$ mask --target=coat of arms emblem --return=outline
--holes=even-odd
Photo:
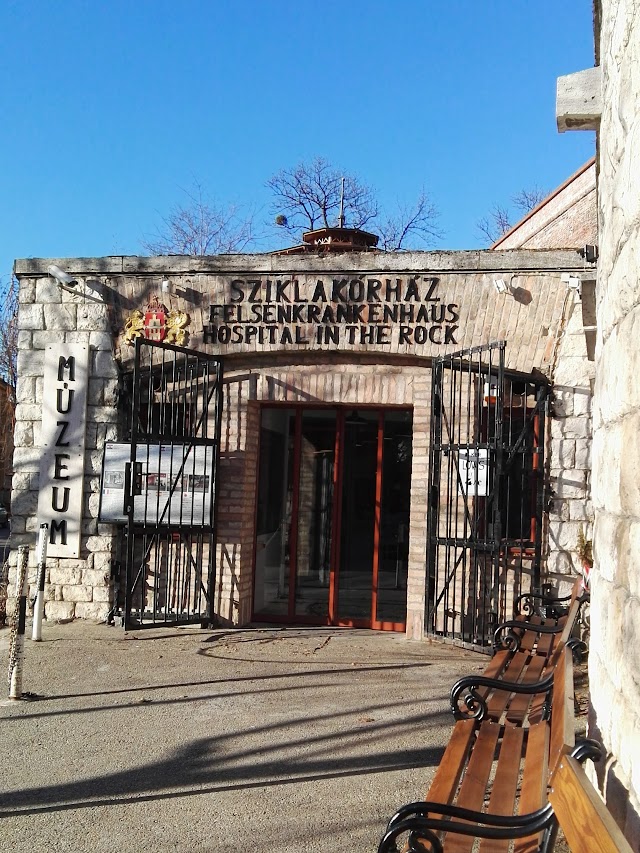
[[[158,297],[154,296],[147,306],[144,312],[137,310],[133,311],[125,323],[123,334],[124,339],[128,344],[133,345],[136,338],[143,337],[151,341],[173,343],[180,345],[185,345],[188,334],[184,327],[189,323],[189,317],[186,312],[175,310],[169,311],[166,306],[159,301]]]
[[[147,310],[144,315],[144,320],[143,333],[148,340],[160,341],[164,340],[167,334],[166,321],[166,312],[161,304],[159,308],[163,310]]]

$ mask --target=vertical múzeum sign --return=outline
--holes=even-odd
[[[49,524],[49,540],[47,550],[49,556],[63,558],[79,558],[83,495],[85,434],[89,357],[88,345],[60,343],[46,347],[45,354],[41,435],[42,457],[40,467],[40,487],[38,503],[38,522]]]

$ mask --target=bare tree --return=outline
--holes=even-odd
[[[183,204],[175,205],[167,217],[162,219],[162,224],[154,235],[144,238],[141,242],[143,249],[153,255],[205,255],[238,253],[246,249],[255,238],[253,226],[253,216],[244,214],[240,207],[232,205],[225,207],[216,204],[206,196],[201,185],[196,182],[191,190],[183,190],[188,200]]]
[[[529,189],[523,189],[516,193],[512,198],[512,202],[517,209],[525,213],[529,212],[548,196],[548,191],[536,186]]]
[[[12,461],[14,446],[13,440],[15,425],[16,385],[17,381],[18,323],[18,282],[10,275],[6,280],[0,280],[0,377],[4,381],[0,383],[0,498],[7,507],[9,503],[11,491]],[[2,610],[2,573],[0,569],[0,610]],[[2,613],[0,612],[0,625],[2,624]]]
[[[268,180],[266,185],[274,195],[272,210],[276,217],[276,223],[291,235],[298,237],[304,231],[337,226],[341,207],[342,183],[344,178],[344,215],[349,227],[364,228],[378,215],[378,206],[372,191],[355,176],[343,172],[333,167],[325,158],[317,157],[309,163],[300,163],[292,169],[283,169]]]
[[[489,214],[478,221],[476,226],[486,240],[488,244],[492,244],[509,231],[515,223],[513,213],[508,207],[502,205],[494,204]],[[533,188],[521,190],[512,196],[511,201],[514,208],[524,214],[535,208],[539,203],[547,197],[548,192],[540,187],[534,186]]]
[[[438,212],[424,187],[413,204],[399,202],[394,210],[381,214],[373,190],[357,177],[334,167],[324,158],[317,157],[309,163],[302,162],[293,168],[281,170],[266,183],[274,196],[272,207],[276,223],[294,238],[300,238],[302,232],[323,227],[334,227],[340,225],[340,214],[344,212],[344,223],[351,228],[367,228],[380,234],[380,248],[392,251],[429,246],[442,236],[437,224]]]
[[[477,228],[484,236],[488,244],[492,244],[511,229],[511,214],[507,208],[497,204],[494,204],[489,214],[481,219],[477,223]]]
[[[439,214],[426,190],[422,188],[414,205],[398,202],[396,211],[386,216],[378,227],[381,239],[381,248],[391,251],[396,251],[433,245],[443,235],[437,225]]]
[[[17,380],[18,323],[18,285],[15,278],[8,276],[6,281],[2,282],[0,309],[0,376],[7,384],[11,390],[11,402],[15,402],[15,392]]]

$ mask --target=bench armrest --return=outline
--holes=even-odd
[[[460,678],[453,686],[450,692],[450,707],[455,720],[474,719],[481,722],[488,713],[487,700],[481,694],[478,689],[485,688],[501,690],[510,693],[529,695],[550,692],[553,686],[554,671],[552,670],[545,678],[536,682],[528,683],[514,682],[506,680],[479,675],[471,675]]]
[[[510,816],[494,815],[436,802],[422,801],[405,805],[392,817],[378,848],[378,853],[397,853],[396,839],[407,834],[407,843],[402,849],[408,853],[443,853],[443,846],[436,833],[444,831],[482,838],[495,839],[516,839],[543,831],[550,835],[555,834],[556,824],[552,808],[549,804],[529,814]]]
[[[565,602],[569,603],[574,596],[574,593],[559,597],[551,595],[543,590],[542,592],[530,592],[522,593],[514,600],[514,615],[530,616],[535,615],[544,616],[541,610],[551,608],[551,613],[545,614],[557,618],[568,613],[569,606],[563,606]],[[585,589],[577,599],[581,603],[589,600],[589,592]]]
[[[550,626],[540,625],[516,619],[506,621],[500,624],[495,630],[493,636],[493,644],[494,654],[498,651],[503,650],[515,652],[519,650],[523,634],[526,630],[541,634],[560,634],[564,629],[564,625],[557,624]]]
[[[556,597],[544,592],[526,592],[521,594],[515,599],[514,606],[514,614],[527,616],[536,615],[542,615],[539,608],[558,605],[570,601],[571,595]],[[566,611],[569,608],[561,608]]]
[[[582,737],[577,739],[575,745],[571,751],[570,756],[575,759],[581,764],[588,759],[596,763],[602,759],[604,752],[602,745],[594,739]]]

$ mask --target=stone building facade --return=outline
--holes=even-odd
[[[580,570],[580,561],[576,559],[576,544],[580,535],[586,541],[592,540],[594,514],[591,496],[592,400],[595,371],[595,279],[583,271],[579,292],[568,294],[562,336],[553,370],[554,394],[554,419],[551,426],[551,456],[550,485],[554,497],[549,504],[548,572],[558,576]],[[593,157],[544,199],[492,245],[492,250],[523,249],[555,249],[574,246],[595,256],[598,241],[597,222],[596,165]]]
[[[591,698],[589,733],[605,745],[606,759],[597,769],[599,789],[634,850],[640,848],[640,662],[638,654],[640,574],[634,558],[640,527],[638,468],[640,461],[640,404],[637,375],[640,364],[637,327],[640,316],[640,287],[638,283],[638,250],[640,246],[640,206],[637,189],[640,160],[637,134],[640,123],[639,19],[640,5],[636,0],[599,0],[594,4],[595,66],[558,79],[557,97],[558,130],[596,130],[597,152],[598,236],[599,259],[596,294],[595,379],[593,401],[593,448],[594,564],[592,579],[589,678]]]
[[[211,593],[216,622],[238,626],[258,618],[402,628],[411,639],[423,638],[429,586],[426,573],[433,360],[446,354],[503,340],[512,391],[525,375],[549,380],[553,392],[546,420],[544,486],[537,499],[544,510],[544,541],[536,571],[556,584],[568,583],[579,566],[575,548],[581,526],[589,536],[590,371],[580,299],[567,283],[593,279],[593,268],[577,250],[420,253],[349,252],[183,258],[108,258],[17,261],[15,270],[20,282],[20,345],[15,436],[12,545],[33,544],[40,522],[38,496],[58,474],[62,478],[50,504],[60,513],[77,486],[79,527],[76,554],[60,554],[55,543],[48,562],[45,612],[49,619],[105,618],[123,605],[113,582],[123,529],[99,517],[105,445],[123,440],[131,413],[127,396],[134,349],[127,333],[143,317],[155,322],[160,304],[170,316],[186,316],[187,348],[224,359],[220,458],[217,478],[216,575]],[[49,395],[58,380],[58,412],[69,409],[72,367],[84,352],[87,360],[86,415],[82,463],[72,484],[70,457],[57,455],[43,482],[42,460],[53,442],[44,437]],[[337,548],[322,490],[331,479],[320,476],[323,463],[342,471],[342,581],[335,580],[333,563],[321,548]],[[293,543],[278,514],[291,513],[291,496],[277,484],[290,477],[285,466],[296,467],[298,590],[289,593],[290,610],[277,599],[276,586],[287,584]],[[391,577],[385,613],[368,611],[372,580],[355,571],[350,582],[346,565],[372,560]],[[368,475],[363,458],[368,437],[379,445]],[[60,287],[49,271],[53,265],[73,279],[72,287]],[[353,438],[339,464],[331,454],[334,440],[347,442]],[[351,612],[339,611],[357,587],[365,590]],[[384,469],[384,447],[394,447],[395,465]],[[53,380],[45,379],[50,350],[55,357]],[[298,604],[313,587],[315,597]]]
[[[635,0],[596,2],[596,61],[600,68],[601,117],[598,138],[599,250],[596,371],[594,407],[593,494],[596,518],[594,540],[595,562],[592,588],[590,653],[589,658],[593,735],[601,738],[609,754],[605,774],[600,781],[605,798],[635,850],[640,846],[640,575],[635,548],[640,542],[640,444],[640,404],[638,324],[640,320],[640,286],[638,282],[638,253],[640,249],[640,202],[637,190],[640,161],[638,134],[640,127],[640,4]]]

